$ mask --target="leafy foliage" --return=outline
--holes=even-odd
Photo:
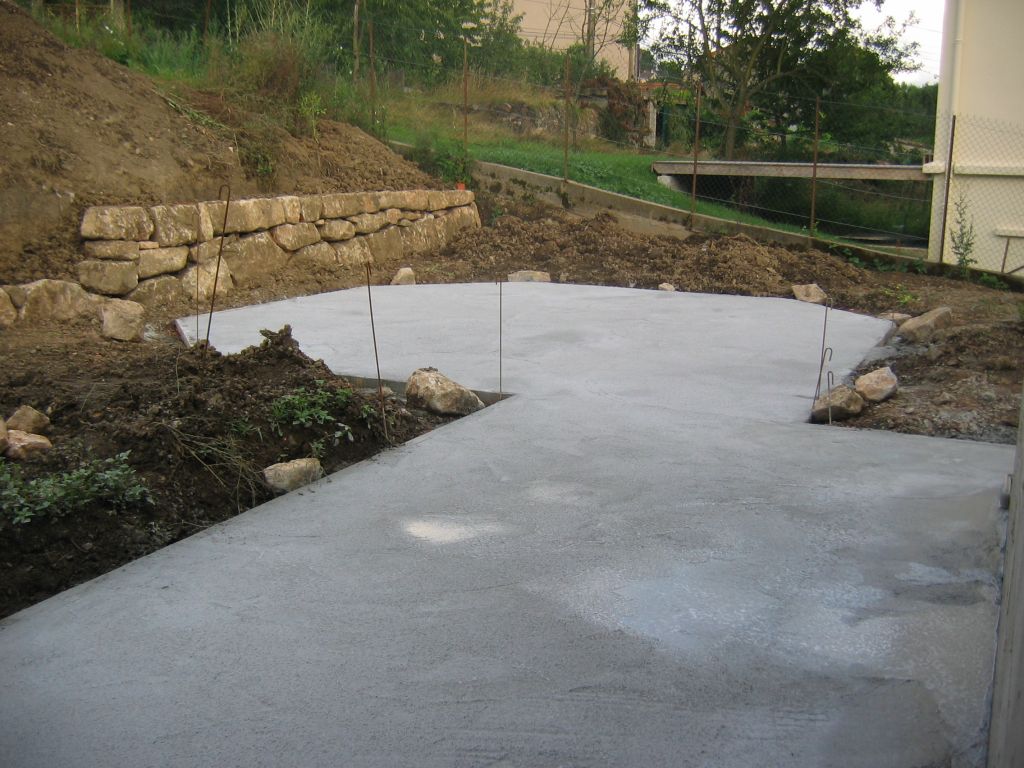
[[[307,427],[337,423],[336,414],[347,406],[353,394],[350,389],[328,387],[325,381],[317,380],[314,389],[300,388],[290,394],[279,397],[271,405],[271,418],[279,432],[281,427],[287,425]]]

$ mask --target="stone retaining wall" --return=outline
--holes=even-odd
[[[223,256],[217,288],[218,295],[229,293],[235,286],[252,287],[285,267],[359,267],[368,262],[391,261],[439,247],[458,231],[481,226],[472,191],[463,190],[415,190],[271,197],[231,201],[226,222],[224,201],[152,206],[102,206],[86,209],[81,225],[84,258],[77,266],[78,281],[41,280],[0,290],[0,329],[18,320],[66,319],[98,313],[106,326],[106,315],[127,311],[139,315],[127,303],[150,306],[186,296],[191,300],[210,300],[222,231],[224,235]]]

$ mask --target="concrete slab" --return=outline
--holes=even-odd
[[[822,308],[791,301],[536,284],[506,284],[504,290],[504,386],[516,396],[0,622],[0,764],[14,766],[447,766],[454,765],[889,766],[982,764],[995,626],[1000,524],[995,497],[1013,456],[1007,447],[803,424],[814,388]],[[384,376],[403,380],[414,367],[433,365],[475,389],[497,388],[497,285],[387,287],[373,293]],[[350,291],[219,313],[212,340],[224,352],[257,342],[259,329],[291,324],[304,349],[342,372],[367,376],[374,368],[363,291]],[[837,368],[851,367],[888,329],[884,321],[836,312],[829,323]]]

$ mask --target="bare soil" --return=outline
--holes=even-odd
[[[319,453],[328,472],[388,447],[368,408],[380,407],[360,392],[334,418],[352,428],[354,440],[332,441],[335,430],[281,425],[269,417],[274,400],[301,387],[345,388],[347,383],[297,350],[288,336],[269,333],[264,346],[231,357],[182,348],[169,321],[195,311],[183,301],[151,312],[150,341],[135,345],[104,340],[90,322],[0,331],[0,414],[7,415],[24,402],[52,417],[54,452],[19,467],[26,477],[39,477],[125,451],[153,494],[156,504],[114,516],[99,508],[86,515],[35,519],[19,526],[0,519],[0,616],[12,612],[270,498],[256,472],[274,461]],[[160,85],[93,54],[64,47],[7,0],[0,0],[0,129],[6,158],[0,169],[0,284],[72,276],[79,256],[78,224],[83,206],[98,203],[153,203],[216,197],[220,183],[231,182],[233,195],[436,187],[441,185],[354,127],[324,123],[319,143],[280,132],[274,143],[282,161],[272,179],[248,176],[236,153],[248,115],[216,94],[161,94]],[[1023,295],[944,277],[865,270],[831,253],[765,245],[746,238],[642,237],[621,229],[610,215],[584,216],[534,203],[478,192],[484,229],[462,233],[438,252],[376,265],[372,281],[385,284],[400,266],[413,266],[419,282],[495,281],[518,269],[547,270],[554,281],[653,289],[666,281],[685,291],[790,297],[792,284],[816,282],[835,299],[837,308],[873,314],[889,311],[919,313],[943,304],[953,309],[955,323],[926,345],[894,344],[864,369],[890,364],[902,382],[898,395],[846,424],[914,433],[1003,442],[1015,439],[1024,370],[1024,326],[1018,310]],[[286,270],[256,289],[236,291],[217,302],[221,308],[362,285],[363,270],[340,269]],[[393,439],[404,440],[442,423],[393,399],[386,406]]]

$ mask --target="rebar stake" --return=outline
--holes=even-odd
[[[372,302],[371,281],[371,266],[369,261],[364,263],[366,273],[369,311],[376,367],[377,372],[378,390],[382,424],[385,442],[390,443],[390,440],[388,432],[382,380],[380,370],[379,359]]]
[[[499,376],[499,402],[503,397],[503,282],[499,276],[497,281],[499,286]]]
[[[209,341],[212,323],[212,317],[214,310],[224,245],[224,239],[231,199],[231,189],[229,184],[222,184],[218,192],[218,201],[226,189],[227,193],[225,205],[217,259],[210,304],[210,308],[205,340],[205,348],[209,350]],[[196,267],[197,281],[197,305],[199,301],[199,263]]]

